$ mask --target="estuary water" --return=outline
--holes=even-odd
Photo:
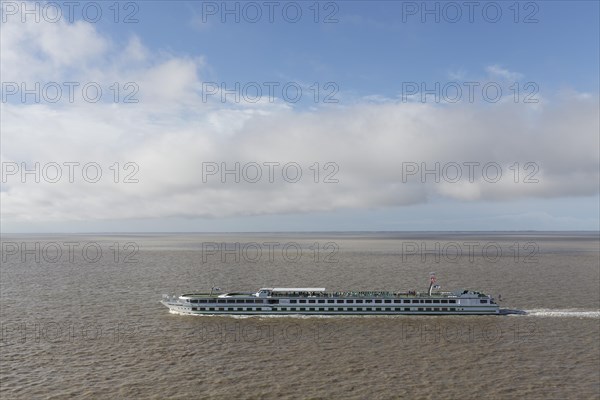
[[[440,399],[598,399],[600,395],[600,240],[597,232],[449,232],[381,233],[4,235],[0,276],[0,398],[5,399],[135,399],[139,398],[162,399]],[[442,290],[476,289],[498,297],[502,308],[524,310],[528,315],[483,316],[381,316],[270,317],[184,316],[171,314],[159,303],[162,294],[205,291],[218,286],[223,291],[249,291],[264,287],[325,287],[329,290],[426,290],[430,272],[435,272]]]

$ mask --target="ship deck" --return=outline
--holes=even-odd
[[[418,292],[414,293],[372,292],[322,292],[324,293],[304,294],[274,293],[265,298],[388,298],[392,299],[397,298],[443,298],[456,297],[456,294],[449,292],[442,292],[432,293],[431,296],[427,293]],[[184,297],[197,298],[214,298],[225,295],[228,298],[257,298],[254,293],[245,293],[233,292],[231,293],[193,293],[180,295]],[[485,297],[486,295],[478,293],[479,297]]]

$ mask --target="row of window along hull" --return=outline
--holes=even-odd
[[[355,299],[337,300],[307,299],[309,300],[302,299],[298,300],[294,299],[290,299],[289,304],[368,304],[372,303],[377,304],[401,304],[457,304],[457,299],[402,299],[404,300],[396,299],[383,299],[369,300]],[[287,304],[275,299],[202,299],[189,299],[189,303],[194,304],[212,303],[213,304],[230,304],[234,303],[239,304]],[[480,304],[489,304],[488,299],[480,299]]]
[[[250,311],[258,311],[309,312],[339,312],[343,311],[356,312],[368,312],[372,311],[379,312],[417,312],[421,311],[438,312],[449,312],[462,311],[464,308],[448,307],[354,307],[350,308],[338,307],[277,307],[270,308],[254,307],[191,307],[191,311],[215,311],[219,312]]]

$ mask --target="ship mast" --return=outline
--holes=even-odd
[[[431,272],[430,275],[430,283],[428,291],[429,296],[433,295],[432,294],[432,291],[436,282],[436,279],[435,272]]]

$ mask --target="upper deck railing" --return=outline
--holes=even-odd
[[[335,292],[272,292],[269,297],[296,297],[301,298],[310,297],[321,298],[344,297],[367,298],[393,298],[416,297],[430,297],[427,293],[418,292],[414,291],[404,292],[376,291],[337,291]],[[450,292],[432,292],[432,297],[446,297],[453,294]]]
[[[418,292],[414,291],[402,292],[380,291],[332,291],[330,292],[270,292],[265,298],[355,298],[412,298],[416,297],[420,298],[439,297],[452,297],[459,296],[468,291],[460,292],[434,292],[430,295],[426,292]],[[232,293],[231,296],[227,293],[220,294],[198,293],[182,294],[181,296],[190,297],[206,297],[210,298],[222,296],[225,297],[258,297],[253,293]],[[485,294],[477,292],[470,292],[469,294],[479,297],[488,297]]]

